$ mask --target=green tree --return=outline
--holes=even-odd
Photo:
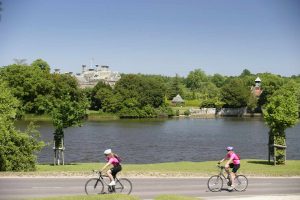
[[[211,82],[215,84],[218,88],[221,88],[224,84],[226,80],[227,79],[223,76],[219,74],[214,74],[210,79]]]
[[[205,85],[208,81],[208,78],[204,71],[200,69],[196,69],[196,70],[190,72],[187,77],[186,79],[186,83],[187,87],[191,89],[193,91],[197,91],[195,90],[200,89],[205,86]]]
[[[50,78],[51,77],[50,73],[42,70],[37,66],[13,65],[8,66],[4,67],[0,70],[0,77],[7,82],[10,88],[13,95],[18,98],[21,103],[21,108],[24,112],[29,113],[33,113],[42,114],[48,110],[44,110],[38,109],[39,107],[38,103],[40,103],[42,99],[41,95],[42,96],[52,94],[54,88],[53,83]],[[37,101],[36,98],[40,98]]]
[[[154,108],[158,108],[164,104],[164,98],[165,94],[164,85],[158,81],[153,77],[129,74],[130,75],[123,75],[121,79],[117,83],[115,87],[115,94],[118,98],[122,98],[121,103],[122,101],[121,109],[119,113],[121,117],[127,117],[126,114],[127,113],[129,117],[145,117],[146,113],[144,107],[149,111],[149,106]]]
[[[286,137],[285,130],[290,127],[294,126],[297,122],[299,115],[299,106],[297,102],[297,98],[295,94],[291,91],[283,89],[277,91],[269,98],[267,103],[263,110],[264,118],[266,122],[270,129],[269,132],[269,162],[270,160],[270,155],[272,155],[274,159],[274,164],[285,164],[286,156]]]
[[[246,69],[244,69],[241,74],[240,77],[249,76],[251,76],[251,74],[250,70]]]
[[[110,98],[113,94],[113,89],[107,84],[101,81],[96,84],[96,86],[92,89],[91,94],[91,109],[93,110],[97,110],[102,109],[103,105],[103,101],[108,98],[110,99]]]
[[[221,89],[221,93],[222,97],[221,96],[221,101],[225,103],[224,106],[224,107],[231,108],[235,108],[246,107],[249,101],[249,99],[251,92],[249,87],[245,86],[244,82],[241,79],[237,78],[232,78],[234,79],[230,79]]]
[[[30,124],[25,132],[22,132],[15,129],[14,125],[14,121],[17,107],[18,107],[19,103],[15,97],[11,94],[9,89],[5,83],[0,78],[0,133],[0,171],[28,171],[35,170],[36,158],[35,153],[41,150],[45,143],[39,141],[39,133],[35,129],[34,124]]]
[[[38,60],[33,61],[31,65],[31,66],[40,68],[40,69],[49,73],[50,73],[50,68],[49,64],[45,61],[41,59],[36,59]]]
[[[284,79],[281,77],[280,76],[269,73],[264,73],[262,74],[258,74],[258,75],[262,81],[261,84],[261,86],[263,91],[259,98],[258,103],[259,106],[261,107],[267,103],[268,103],[268,98],[277,90],[279,90],[284,83]]]
[[[183,87],[179,76],[178,75],[177,73],[176,75],[173,79],[171,83],[170,89],[169,92],[169,99],[171,99],[175,97],[175,96],[179,94],[180,96],[184,98],[183,89],[182,89]]]
[[[87,100],[83,94],[76,96],[71,96],[70,94],[66,94],[59,99],[57,98],[52,111],[52,115],[53,125],[55,129],[54,134],[54,141],[55,157],[54,159],[56,164],[60,165],[62,159],[62,164],[64,164],[64,156],[63,152],[64,148],[64,129],[72,126],[76,126],[80,125],[86,114],[86,110],[88,107]]]

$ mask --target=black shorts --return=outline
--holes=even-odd
[[[231,169],[232,167],[232,172],[235,173],[236,173],[239,168],[240,168],[240,164],[234,164],[232,163],[228,166],[230,166]]]
[[[118,166],[114,166],[114,167],[110,169],[112,173],[112,175],[115,179],[117,173],[121,171],[122,169],[121,165],[116,165]]]

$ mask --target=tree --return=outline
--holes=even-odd
[[[226,78],[223,76],[219,74],[214,74],[210,79],[212,83],[213,83],[219,88],[220,88],[224,85]]]
[[[41,59],[36,59],[38,60],[33,61],[31,65],[31,66],[41,68],[39,69],[43,70],[47,72],[50,72],[50,68],[49,64],[45,61]]]
[[[295,125],[298,119],[299,115],[299,106],[296,95],[295,95],[294,91],[289,90],[285,87],[277,91],[268,99],[268,102],[263,110],[264,118],[266,122],[270,129],[269,132],[269,163],[270,161],[270,156],[273,156],[274,160],[274,164],[285,164],[286,156],[286,136],[285,131],[286,129]]]
[[[284,80],[280,76],[269,73],[265,73],[261,74],[258,74],[262,81],[261,86],[263,91],[258,100],[259,107],[261,107],[267,103],[268,103],[268,99],[275,91],[280,89],[280,87],[284,84]]]
[[[35,129],[34,125],[30,124],[25,132],[22,132],[15,129],[14,125],[14,121],[16,113],[16,110],[19,104],[18,100],[10,93],[9,89],[2,79],[0,82],[0,140],[0,171],[28,171],[35,170],[36,157],[35,153],[41,150],[45,143],[39,141],[39,133]]]
[[[107,84],[101,81],[96,84],[96,86],[92,89],[91,94],[91,109],[93,110],[97,110],[102,109],[103,105],[103,103],[104,99],[108,98],[112,95],[113,91],[111,87]]]
[[[179,74],[176,74],[175,78],[173,78],[170,88],[169,94],[170,92],[169,99],[175,98],[174,97],[179,94],[180,96],[184,98],[182,86],[180,79],[181,78],[177,75]]]
[[[54,136],[54,149],[55,153],[54,164],[56,164],[60,165],[60,161],[62,160],[62,164],[64,165],[64,129],[72,126],[76,126],[80,125],[86,114],[86,110],[88,107],[87,101],[85,97],[83,96],[73,97],[68,94],[66,94],[60,99],[56,99],[53,110],[52,111],[52,115],[53,125],[55,129]]]
[[[44,107],[45,109],[40,108],[38,104],[42,101],[47,101],[41,96],[47,96],[52,95],[53,91],[54,91],[54,87],[53,83],[50,78],[51,77],[50,73],[42,70],[36,66],[31,66],[19,65],[13,64],[15,65],[10,65],[5,67],[1,69],[0,74],[1,78],[6,81],[11,89],[12,94],[21,102],[21,110],[27,113],[31,113],[42,114],[49,111],[48,107]]]
[[[190,72],[187,77],[186,79],[186,83],[187,87],[191,89],[192,91],[196,91],[198,89],[202,89],[200,88],[204,86],[204,83],[208,82],[208,78],[204,71],[201,70],[201,69],[197,69],[195,70]]]
[[[241,74],[240,77],[247,76],[251,76],[251,72],[247,69],[244,69]]]
[[[237,78],[232,78],[234,79],[230,79],[221,89],[221,96],[222,94],[221,101],[223,101],[225,103],[224,107],[231,108],[235,108],[246,107],[248,103],[251,92],[250,90],[244,83],[241,79]]]
[[[147,106],[146,110],[150,111],[149,106],[154,108],[158,108],[164,104],[164,98],[165,94],[164,86],[161,82],[155,81],[158,80],[150,76],[145,76],[129,74],[130,75],[123,75],[121,79],[117,82],[115,86],[114,93],[118,98],[122,98],[121,100],[122,104],[118,106],[121,108],[118,112],[121,117],[146,117],[145,107]]]

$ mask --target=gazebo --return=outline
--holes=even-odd
[[[180,95],[178,93],[177,96],[172,99],[172,103],[175,104],[183,104],[184,102],[184,101]]]

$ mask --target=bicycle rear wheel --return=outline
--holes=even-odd
[[[211,177],[210,177],[207,183],[208,189],[213,192],[216,192],[221,190],[223,186],[223,180],[220,176],[216,175],[215,175]]]
[[[121,178],[117,180],[116,179],[115,191],[116,193],[129,194],[131,193],[132,189],[132,185],[131,181],[125,178]]]
[[[104,185],[102,181],[100,179],[96,178],[92,178],[88,180],[85,185],[85,191],[87,195],[96,194],[102,194],[104,189]]]
[[[248,179],[243,175],[238,175],[234,180],[234,189],[237,191],[245,191],[248,185]]]

